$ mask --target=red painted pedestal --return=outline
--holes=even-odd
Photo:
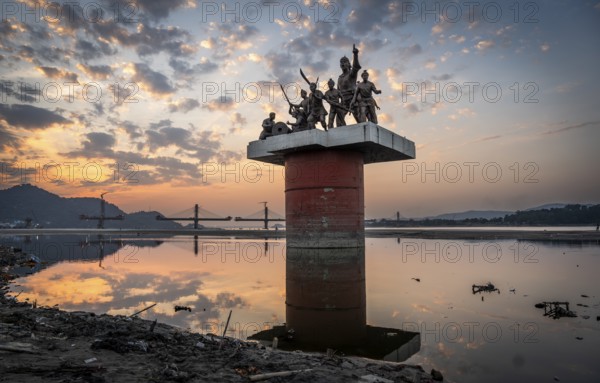
[[[364,246],[364,182],[363,171],[364,163],[363,154],[357,151],[328,149],[290,153],[285,155],[286,229],[287,248],[343,248]]]

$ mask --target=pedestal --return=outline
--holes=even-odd
[[[365,164],[411,159],[415,159],[415,146],[413,142],[373,123],[367,122],[332,129],[325,131],[315,129],[289,134],[275,136],[249,143],[246,153],[249,159],[285,166],[286,220],[286,239],[288,248],[343,248],[364,246],[364,185],[363,168]]]

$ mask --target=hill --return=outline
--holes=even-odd
[[[87,197],[69,198],[64,198],[40,188],[29,184],[24,184],[5,189],[0,191],[0,222],[4,226],[25,227],[30,220],[30,227],[61,228],[97,228],[97,221],[92,220],[88,221],[80,219],[80,215],[96,216],[100,215],[100,199]],[[140,212],[128,214],[112,203],[105,202],[105,215],[109,217],[123,215],[125,220],[119,221],[105,221],[104,228],[135,228],[158,229],[177,229],[183,227],[179,224],[171,221],[157,221],[155,218],[158,212]]]
[[[469,210],[469,211],[450,213],[443,214],[432,217],[427,217],[430,219],[460,220],[482,218],[486,219],[501,218],[514,212],[510,211],[485,210]]]

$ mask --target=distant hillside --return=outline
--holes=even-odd
[[[522,210],[524,211],[542,210],[547,209],[559,209],[563,208],[568,204],[560,203],[550,203],[526,209]]]
[[[482,218],[486,219],[501,218],[509,214],[513,214],[513,211],[481,210],[469,210],[469,211],[450,213],[443,214],[432,217],[427,217],[430,219],[458,220],[473,219]]]
[[[97,221],[87,221],[79,219],[80,215],[96,216],[100,215],[100,198],[64,198],[32,185],[24,184],[0,191],[0,224],[24,226],[26,219],[31,219],[31,226],[41,226],[47,228],[97,228]],[[104,228],[128,228],[177,229],[182,227],[179,223],[168,221],[157,221],[155,218],[158,212],[140,212],[128,214],[123,211],[113,204],[106,202],[105,207],[105,216],[111,216],[124,215],[124,221],[105,221]]]

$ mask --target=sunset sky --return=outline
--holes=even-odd
[[[260,209],[259,201],[268,201],[273,210],[284,213],[283,168],[247,161],[246,144],[258,138],[262,120],[275,110],[278,122],[291,120],[278,83],[286,85],[291,101],[299,101],[299,87],[308,88],[299,74],[299,67],[325,90],[327,78],[338,79],[340,57],[352,57],[352,44],[357,44],[360,63],[383,94],[377,96],[380,125],[415,142],[417,160],[368,165],[365,172],[366,217],[390,217],[397,211],[409,218],[473,209],[517,210],[553,202],[600,203],[600,150],[600,105],[597,94],[600,87],[600,1],[500,1],[459,2],[441,1],[199,1],[112,0],[43,2],[2,0],[0,26],[0,190],[27,182],[63,196],[97,196],[109,190],[108,200],[128,212],[152,209],[169,215],[197,204],[221,215],[246,216]]]

